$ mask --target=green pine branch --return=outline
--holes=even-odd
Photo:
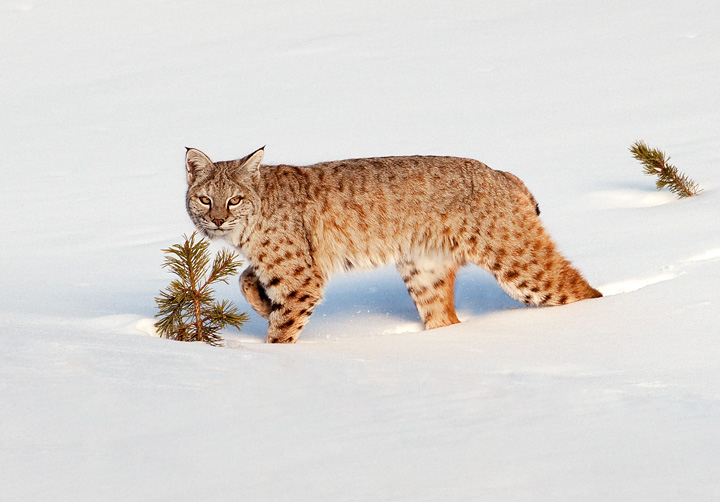
[[[660,150],[650,148],[644,141],[636,141],[630,148],[630,150],[636,160],[642,164],[645,174],[657,176],[656,185],[657,189],[667,188],[680,198],[692,196],[699,194],[701,190],[698,185],[673,165],[669,163],[669,158]]]
[[[209,248],[210,244],[205,238],[196,243],[196,232],[188,238],[184,236],[185,242],[163,250],[166,255],[163,267],[178,277],[171,281],[167,289],[159,294],[155,299],[157,307],[156,328],[162,337],[182,341],[200,341],[213,345],[220,345],[223,341],[219,333],[225,326],[233,326],[239,330],[248,319],[246,313],[240,313],[233,303],[226,300],[218,303],[214,298],[215,292],[211,285],[221,282],[227,283],[230,277],[236,275],[242,263],[234,252],[224,249],[216,255],[211,264]]]

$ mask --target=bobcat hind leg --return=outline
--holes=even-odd
[[[485,246],[482,252],[475,250],[469,253],[468,259],[490,271],[495,277],[503,289],[512,297],[528,305],[542,306],[562,305],[586,299],[599,297],[603,295],[590,285],[581,274],[557,249],[554,243],[543,227],[536,211],[534,201],[519,209],[515,220],[505,225],[504,234],[495,239],[505,245]]]
[[[408,291],[415,304],[426,329],[432,329],[459,323],[455,310],[454,297],[455,278],[459,267],[457,263],[445,260],[441,257],[422,257],[420,258],[403,260],[396,265],[397,269],[404,281]]]

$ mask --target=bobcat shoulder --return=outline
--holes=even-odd
[[[224,238],[247,258],[249,265],[240,277],[241,291],[252,307],[269,321],[267,342],[294,342],[323,295],[325,286],[332,275],[344,270],[394,264],[401,275],[427,330],[459,322],[454,309],[454,280],[459,267],[474,262],[492,273],[509,296],[530,305],[559,305],[601,296],[558,251],[541,224],[537,202],[522,182],[512,174],[495,170],[476,160],[452,157],[418,156],[353,159],[321,163],[310,166],[263,165],[263,148],[234,161],[213,162],[199,150],[187,149],[186,162],[188,188],[186,198],[187,211],[199,231],[211,238]]]

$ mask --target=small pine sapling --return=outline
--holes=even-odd
[[[229,278],[236,274],[242,264],[235,253],[224,249],[216,255],[211,265],[209,248],[210,244],[205,238],[196,243],[196,232],[188,238],[184,236],[185,244],[177,244],[163,250],[166,255],[163,268],[167,268],[178,277],[155,299],[158,309],[155,326],[162,337],[181,341],[201,341],[214,346],[221,345],[223,340],[219,334],[220,330],[229,325],[239,329],[248,319],[246,313],[239,313],[233,303],[224,300],[219,303],[215,300],[212,285],[221,282],[227,283]]]
[[[635,159],[643,165],[645,174],[657,176],[656,185],[658,190],[666,187],[680,198],[698,195],[701,191],[695,182],[682,173],[674,166],[668,162],[669,160],[662,151],[655,149],[651,149],[644,141],[636,141],[630,149]]]

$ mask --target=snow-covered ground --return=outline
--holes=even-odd
[[[720,498],[720,328],[720,192],[716,174],[720,161],[720,5],[717,1],[397,1],[179,1],[0,0],[2,197],[2,299],[0,306],[0,498],[4,501],[153,500],[192,501],[445,500],[534,501],[708,501]],[[529,309],[509,299],[483,270],[468,267],[461,273],[456,295],[462,324],[425,333],[401,281],[391,268],[337,277],[296,346],[264,345],[265,322],[254,314],[241,333],[227,332],[225,349],[149,337],[156,293],[169,282],[161,250],[193,230],[184,210],[184,146],[199,147],[216,160],[239,157],[265,144],[267,163],[303,163],[359,156],[425,154],[469,156],[522,177],[541,203],[543,219],[563,251],[607,297],[557,308]],[[681,201],[658,191],[626,150],[638,138],[660,148],[705,191],[698,197]],[[218,292],[249,310],[233,283]]]

